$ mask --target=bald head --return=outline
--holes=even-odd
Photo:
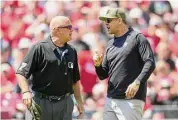
[[[50,23],[50,28],[51,32],[54,28],[58,27],[61,27],[71,25],[71,22],[69,18],[64,16],[57,16],[53,18]]]

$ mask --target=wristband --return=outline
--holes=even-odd
[[[100,64],[94,64],[95,67],[100,67],[102,65]]]
[[[24,91],[26,92],[22,92],[22,94],[29,92],[31,93],[31,91]]]

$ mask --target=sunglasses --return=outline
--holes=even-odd
[[[105,19],[106,23],[112,23],[110,22],[114,19],[106,19],[106,21]]]
[[[72,25],[68,25],[68,26],[57,27],[60,28],[66,28],[70,30],[72,30]]]

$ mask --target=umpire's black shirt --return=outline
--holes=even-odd
[[[122,99],[126,99],[125,94],[125,92],[127,88],[133,81],[137,79],[141,82],[139,89],[134,98],[135,99],[139,99],[144,101],[146,96],[146,82],[148,78],[153,71],[155,67],[154,57],[150,45],[146,39],[142,34],[138,33],[131,28],[129,28],[129,31],[122,36],[120,37],[116,37],[108,42],[102,64],[102,66],[98,67],[96,67],[96,71],[100,79],[102,80],[108,77],[109,77],[108,86],[108,97]]]
[[[80,79],[77,58],[77,54],[74,48],[73,48],[69,45],[66,43],[64,47],[60,48],[54,45],[52,41],[50,36],[45,40],[43,40],[32,46],[31,48],[25,57],[18,70],[17,69],[17,74],[19,74],[23,75],[23,76],[28,79],[32,74],[32,90],[34,91],[43,93],[49,95],[59,95],[57,96],[63,95],[68,92],[74,93],[73,92],[72,84],[77,82]]]

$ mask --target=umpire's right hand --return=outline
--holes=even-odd
[[[32,103],[32,94],[29,90],[28,92],[24,92],[22,95],[23,103],[28,107],[26,108],[30,108],[30,107]]]

